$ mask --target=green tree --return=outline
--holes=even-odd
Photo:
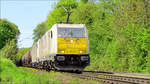
[[[88,33],[90,44],[90,52],[91,64],[87,69],[111,71],[120,72],[140,72],[149,73],[150,71],[149,64],[150,66],[150,32],[148,20],[149,20],[149,7],[150,6],[146,4],[149,4],[148,0],[142,0],[144,1],[138,0],[100,0],[95,3],[92,2],[95,0],[82,0],[78,2],[74,0],[60,0],[56,6],[49,14],[46,21],[46,25],[47,25],[49,30],[49,28],[53,27],[51,26],[59,22],[63,22],[66,21],[67,14],[63,8],[62,5],[67,9],[68,9],[69,11],[71,6],[72,8],[71,22],[75,23],[76,24],[85,24],[88,29]]]
[[[37,25],[37,26],[33,31],[33,36],[34,42],[37,42],[38,40],[39,39],[43,36],[48,29],[48,28],[45,22],[41,22],[43,23]]]
[[[78,9],[73,10],[72,16],[71,17],[71,21],[74,23],[78,23],[76,24],[80,23],[88,25],[87,26],[92,24],[95,16],[94,15],[96,10],[97,12],[97,8],[96,5],[90,3],[86,3],[86,4],[81,5],[76,8]]]
[[[51,26],[57,23],[64,22],[66,22],[67,17],[67,13],[62,6],[63,6],[68,10],[75,9],[78,5],[77,1],[75,0],[60,0],[57,4],[55,8],[50,12],[47,18],[46,23],[47,24],[49,28],[53,27]]]
[[[17,44],[17,40],[20,33],[17,26],[13,23],[10,22],[5,19],[0,19],[0,55],[5,57],[6,58],[13,60],[15,63],[16,59],[16,54],[18,50]]]
[[[115,17],[116,17],[115,21],[116,25],[120,28],[124,26],[127,26],[129,24],[139,24],[143,26],[142,24],[144,24],[144,26],[147,25],[147,8],[145,8],[145,3],[144,5],[143,1],[139,0],[122,0],[117,4],[120,4],[116,7],[115,12]]]
[[[17,39],[19,34],[20,34],[20,33],[17,26],[13,23],[10,22],[5,19],[0,19],[0,49],[2,49],[5,45],[7,41],[7,40],[16,39]],[[16,40],[16,41],[17,41],[18,40]]]
[[[57,4],[55,8],[50,12],[47,18],[46,22],[42,22],[41,24],[37,25],[38,26],[34,29],[33,33],[34,37],[33,35],[34,42],[37,42],[38,40],[39,39],[44,35],[46,31],[52,27],[52,25],[57,24],[55,23],[66,22],[67,17],[67,13],[64,9],[65,7],[68,11],[75,8],[79,5],[78,4],[76,0],[60,0]]]
[[[81,0],[81,2],[86,3],[89,1],[87,0]]]

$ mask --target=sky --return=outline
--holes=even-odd
[[[46,19],[49,13],[54,7],[57,2],[57,0],[21,0],[23,1],[15,0],[0,0],[0,18],[4,18],[13,23],[17,25],[21,33],[18,40],[18,44],[19,48],[22,48],[31,47],[33,42],[32,36],[33,38],[33,31],[36,27],[39,24],[44,21],[46,21]]]

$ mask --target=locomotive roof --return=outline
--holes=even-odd
[[[66,27],[71,28],[84,28],[85,26],[85,24],[56,24],[58,28],[62,28]]]

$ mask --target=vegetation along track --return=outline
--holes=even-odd
[[[143,78],[133,77],[121,76],[115,75],[111,72],[107,72],[95,71],[85,71],[81,74],[70,73],[72,74],[72,75],[80,78],[94,80],[102,82],[105,84],[150,84],[150,79]]]

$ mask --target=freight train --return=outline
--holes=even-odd
[[[69,71],[82,72],[84,68],[90,64],[89,48],[88,31],[85,25],[83,24],[56,24],[52,26],[52,28],[45,33],[42,38],[37,41],[32,47],[22,58],[22,65],[25,66],[37,68],[47,69],[48,70],[53,69],[58,70]]]

